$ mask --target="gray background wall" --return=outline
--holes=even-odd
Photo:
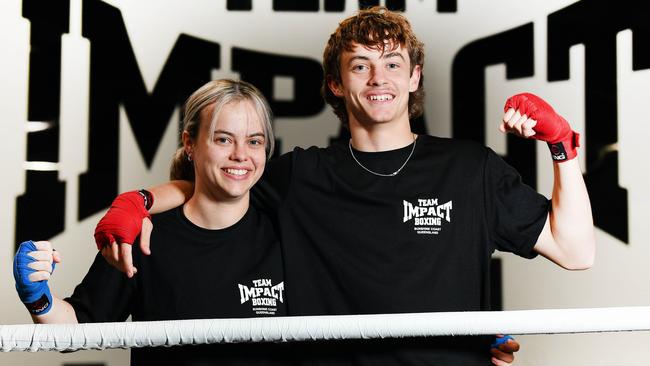
[[[314,92],[320,79],[318,67],[324,45],[337,23],[360,8],[357,1],[298,1],[150,0],[128,1],[69,0],[31,1],[12,0],[0,2],[0,108],[2,112],[0,158],[5,171],[0,182],[0,267],[0,291],[6,295],[0,304],[1,324],[30,323],[30,319],[15,294],[11,265],[16,243],[28,237],[51,239],[64,258],[50,284],[56,294],[69,294],[85,273],[96,252],[92,236],[94,226],[116,193],[166,181],[169,160],[176,146],[180,103],[189,92],[209,78],[241,77],[261,85],[276,112],[275,128],[284,152],[295,146],[326,145],[339,135],[338,121]],[[585,138],[579,158],[588,178],[597,225],[597,260],[593,270],[569,273],[540,258],[532,261],[496,253],[502,261],[503,306],[506,310],[644,305],[650,303],[648,277],[650,200],[647,137],[650,133],[647,108],[650,102],[650,56],[646,54],[650,6],[634,1],[509,0],[453,0],[381,1],[383,5],[402,8],[426,46],[425,85],[427,91],[425,119],[417,123],[430,134],[481,139],[524,171],[526,180],[548,196],[552,185],[552,164],[543,143],[510,144],[497,130],[503,103],[510,94],[530,90],[548,99]],[[616,366],[647,365],[650,360],[648,332],[592,335],[521,336],[522,349],[517,355],[517,365],[583,365]],[[128,363],[128,350],[98,352],[0,354],[0,365],[49,365],[97,363],[114,366]]]

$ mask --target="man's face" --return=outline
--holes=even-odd
[[[329,87],[336,96],[344,98],[351,127],[357,124],[368,126],[374,124],[396,122],[408,123],[408,107],[409,93],[417,90],[421,72],[419,64],[415,66],[412,75],[410,71],[410,60],[407,50],[399,46],[392,50],[391,44],[387,44],[384,53],[355,43],[351,52],[344,51],[341,56],[341,84],[333,80],[328,81]]]

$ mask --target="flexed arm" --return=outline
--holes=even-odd
[[[595,243],[593,222],[589,197],[576,156],[579,143],[579,135],[573,131],[567,121],[555,112],[551,106],[539,97],[529,93],[523,93],[509,98],[504,107],[505,114],[499,129],[503,132],[511,132],[521,137],[536,139],[547,142],[553,159],[554,182],[549,215],[535,247],[536,251],[557,264],[567,269],[585,269],[592,266],[595,254]]]

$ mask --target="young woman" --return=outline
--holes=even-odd
[[[182,206],[153,216],[154,229],[151,239],[156,245],[156,251],[147,256],[134,252],[134,262],[139,274],[129,279],[98,255],[86,276],[70,297],[63,299],[51,296],[47,283],[53,268],[52,262],[60,262],[60,258],[48,242],[26,242],[21,245],[13,264],[18,293],[37,323],[65,323],[123,321],[129,316],[135,321],[211,318],[250,317],[286,315],[282,262],[277,236],[268,217],[249,205],[249,190],[263,174],[267,158],[272,154],[274,137],[272,132],[270,108],[259,90],[244,81],[217,80],[204,85],[191,96],[185,105],[182,138],[183,145],[176,154],[171,171],[172,178],[194,180],[193,198]],[[280,344],[263,344],[247,345],[230,344],[192,347],[150,348],[132,349],[131,364],[206,365],[262,365],[287,364],[288,352]],[[139,192],[131,192],[119,204],[127,205],[142,199]]]

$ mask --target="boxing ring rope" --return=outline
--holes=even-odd
[[[633,307],[590,308],[476,312],[450,312],[362,315],[316,316],[225,319],[213,319],[137,322],[37,325],[0,325],[1,351],[63,351],[97,349],[209,344],[216,343],[265,342],[416,337],[421,336],[447,336],[509,334],[515,335],[532,334],[554,334],[641,331],[650,331],[650,306]]]

